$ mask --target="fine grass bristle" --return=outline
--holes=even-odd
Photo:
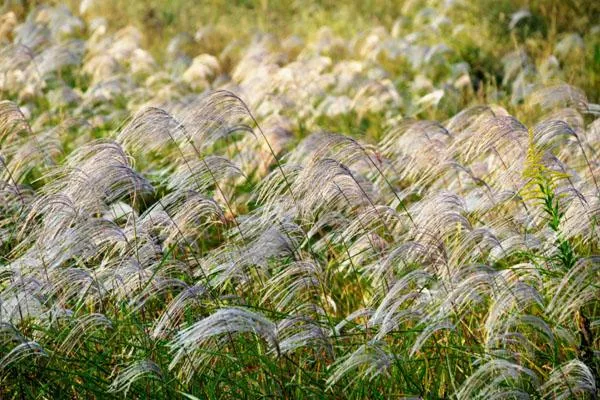
[[[272,1],[196,4],[192,1],[83,1],[10,1],[0,8],[0,399],[174,398],[489,399],[596,399],[600,394],[600,161],[600,7],[585,1],[367,1],[332,5],[316,0],[287,4]]]

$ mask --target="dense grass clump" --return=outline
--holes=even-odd
[[[227,4],[216,1],[199,10],[185,2],[115,2],[107,0],[58,5],[8,1],[0,20],[0,399],[105,398],[261,398],[596,399],[600,393],[600,251],[599,247],[600,49],[598,6],[584,2],[448,1],[367,2],[333,7],[314,0],[285,6],[267,1]],[[274,32],[272,22],[286,27]]]

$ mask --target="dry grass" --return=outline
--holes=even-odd
[[[593,25],[597,10],[577,1],[570,5],[542,1],[523,11],[521,3],[478,4],[432,1],[404,2],[397,16],[377,1],[373,18],[360,17],[362,4],[333,9],[310,3],[316,13],[268,2],[230,7],[221,22],[203,26],[194,36],[191,18],[217,12],[220,2],[196,11],[181,0],[163,8],[148,3],[160,22],[171,12],[178,24],[158,28],[143,20],[142,3],[129,2],[118,19],[112,1],[73,12],[64,6],[18,7],[0,17],[0,334],[0,397],[5,398],[529,398],[594,398],[598,396],[600,310],[599,195],[600,107],[598,103],[599,27]],[[228,20],[244,12],[291,23],[281,33],[243,35],[258,26],[243,20],[236,31]],[[162,49],[145,47],[151,32],[164,34]],[[343,15],[328,28],[317,29],[322,17]],[[565,26],[557,17],[568,9],[574,24]],[[123,17],[132,14],[138,26],[120,27]]]

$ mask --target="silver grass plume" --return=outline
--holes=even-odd
[[[223,338],[236,334],[251,333],[263,339],[272,348],[278,349],[277,329],[276,325],[261,314],[242,308],[223,308],[179,332],[171,342],[170,346],[174,354],[168,369],[179,368],[185,381],[190,379],[196,367],[201,366],[211,357],[211,353],[223,344]]]

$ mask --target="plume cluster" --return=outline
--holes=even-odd
[[[485,106],[471,101],[478,89],[468,62],[454,46],[464,32],[451,24],[452,2],[431,2],[435,7],[407,11],[411,20],[398,20],[391,30],[379,26],[348,40],[322,28],[312,41],[259,34],[243,47],[233,44],[219,53],[186,58],[172,42],[164,66],[143,48],[143,33],[131,26],[113,33],[105,20],[76,16],[65,7],[40,6],[12,26],[0,53],[0,228],[0,397],[165,397],[257,397],[269,394],[277,397],[550,398],[598,398],[600,379],[600,262],[599,243],[600,107],[590,101],[584,89],[564,83],[560,63],[535,65],[524,49],[505,55],[497,102]],[[555,53],[565,60],[581,36],[558,42]],[[509,29],[517,29],[529,15],[524,11],[511,17]],[[397,83],[393,65],[403,65],[403,84]],[[368,134],[360,136],[347,127],[363,123]]]

